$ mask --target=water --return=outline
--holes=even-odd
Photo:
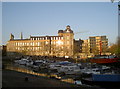
[[[7,64],[5,68],[6,69],[12,70],[25,73],[30,74],[37,76],[41,76],[55,79],[59,79],[61,81],[74,84],[85,86],[87,86],[89,85],[83,85],[80,80],[76,80],[76,82],[74,79],[76,75],[71,75],[59,76],[55,73],[50,73],[44,72],[38,71],[40,72],[35,72],[29,67],[23,66],[25,65],[11,64]],[[99,87],[98,85],[97,87]],[[47,68],[47,70],[48,70],[48,69]],[[90,84],[89,86],[90,87]],[[92,87],[92,86],[91,85],[91,87]],[[105,89],[105,88],[104,87],[104,89]],[[118,89],[119,89],[119,88],[118,87]]]
[[[7,64],[5,68],[6,69],[12,70],[25,73],[34,75],[39,76],[41,76],[50,78],[61,79],[59,80],[65,82],[69,83],[73,83],[74,85],[75,81],[71,78],[69,77],[71,76],[64,76],[63,80],[61,77],[54,73],[49,73],[51,74],[45,73],[35,72],[30,69],[32,68],[29,68],[23,65],[19,65],[9,64],[10,65]]]
[[[2,88],[2,58],[0,54],[0,88]]]

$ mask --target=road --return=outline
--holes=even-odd
[[[36,76],[24,73],[14,71],[8,70],[3,70],[2,74],[3,72],[3,78],[2,76],[3,80],[2,78],[3,83],[3,87],[2,85],[3,89],[5,87],[80,87],[80,89],[99,89],[101,88],[95,87],[81,86],[80,84],[80,86],[73,84],[66,83],[58,80],[52,79],[51,79],[44,77]],[[26,76],[29,78],[29,81],[24,81],[24,80]]]

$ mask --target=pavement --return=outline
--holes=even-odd
[[[54,79],[52,79],[45,77],[37,76],[29,74],[19,72],[10,70],[4,70],[6,69],[2,70],[2,88],[9,88],[14,87],[12,88],[21,87],[27,87],[25,88],[30,87],[78,87],[80,89],[101,89],[97,87],[91,87],[80,85],[79,86],[77,85],[64,82]],[[25,81],[25,77],[27,76],[28,77],[28,81]]]

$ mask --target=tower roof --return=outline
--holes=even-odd
[[[65,30],[63,31],[66,33],[73,33],[73,32],[70,27],[70,25],[67,25]]]

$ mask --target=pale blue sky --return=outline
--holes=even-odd
[[[117,35],[118,37],[118,12],[117,3],[103,2],[30,2],[17,2],[19,3],[13,2],[3,2],[2,5],[2,24],[3,34],[2,32],[3,38],[3,44],[7,44],[5,43],[9,40],[10,34],[11,32],[15,37],[16,38],[20,38],[20,32],[23,32],[24,38],[29,38],[30,35],[42,36],[45,35],[57,35],[58,30],[63,29],[65,29],[66,25],[70,25],[72,30],[75,32],[81,32],[88,31],[88,32],[77,34],[75,34],[75,39],[76,39],[80,38],[84,40],[89,38],[89,36],[97,36],[106,35],[108,38],[110,43],[114,43],[116,40]]]
[[[2,2],[0,2],[0,45],[2,45]]]

